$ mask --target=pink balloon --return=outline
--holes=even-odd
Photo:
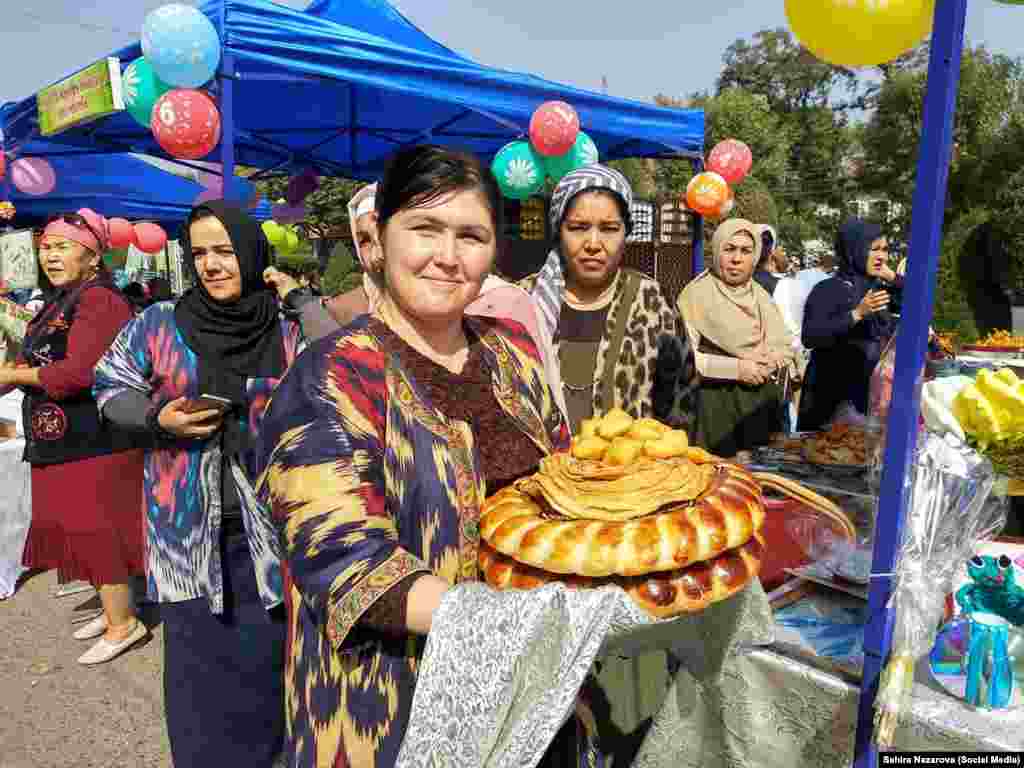
[[[148,222],[142,222],[135,225],[136,246],[145,253],[156,253],[163,249],[167,241],[167,236],[164,230],[158,225]]]
[[[220,141],[221,129],[221,117],[215,101],[204,91],[188,89],[175,89],[166,93],[154,104],[150,126],[153,134],[160,146],[172,156],[185,159],[199,159],[211,153]]]
[[[749,172],[752,166],[752,154],[750,148],[743,142],[733,139],[728,139],[721,142],[714,147],[708,156],[706,166],[708,170],[719,174],[731,185],[738,184]]]
[[[4,151],[0,151],[0,179],[5,178],[6,174],[6,155]]]
[[[531,118],[529,129],[530,141],[535,151],[544,156],[563,156],[573,148],[580,130],[580,122],[578,114],[572,106],[562,101],[548,101],[538,107]]]
[[[114,218],[108,220],[111,247],[116,248],[125,248],[135,243],[135,230],[130,222],[122,218]]]
[[[56,184],[56,174],[51,164],[46,159],[35,157],[16,159],[11,166],[11,179],[14,186],[24,194],[38,196],[46,195],[53,190]]]
[[[305,218],[307,212],[305,204],[294,205],[280,204],[276,204],[272,206],[272,219],[279,223],[296,223]]]

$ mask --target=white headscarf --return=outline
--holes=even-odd
[[[382,276],[381,265],[373,262],[371,253],[365,253],[360,249],[356,227],[356,221],[361,216],[375,211],[375,201],[378,184],[374,183],[362,188],[355,193],[348,203],[347,208],[355,253],[363,268],[363,286],[371,311],[379,302],[383,296]]]

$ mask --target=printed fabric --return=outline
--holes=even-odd
[[[219,438],[206,441],[183,440],[163,442],[147,453],[144,476],[147,537],[147,576],[149,597],[159,602],[176,602],[205,597],[213,613],[223,612],[223,578],[219,543],[221,536],[221,444]],[[199,396],[198,358],[186,344],[175,322],[173,302],[161,302],[149,308],[126,326],[97,365],[93,391],[101,411],[106,403],[127,390],[141,392],[157,406],[179,397]],[[246,451],[228,462],[236,483],[260,593],[268,609],[282,602],[282,582],[278,536],[265,511],[260,510],[249,478],[255,477],[252,454]],[[246,380],[245,418],[240,426],[250,447],[258,440],[264,413],[278,378],[250,378]],[[298,324],[281,319],[287,369],[304,346]]]
[[[416,572],[435,574],[452,584],[478,579],[479,513],[486,489],[478,450],[470,424],[443,416],[432,404],[425,389],[384,345],[366,316],[315,344],[288,373],[273,398],[260,440],[260,455],[265,457],[257,487],[282,533],[289,621],[289,656],[286,661],[287,757],[292,768],[391,768],[395,763],[408,720],[424,638],[383,633],[364,621],[365,614],[383,595]],[[467,328],[481,340],[483,365],[489,370],[496,400],[520,431],[545,454],[567,447],[568,435],[563,416],[551,396],[537,349],[523,326],[509,321],[466,317]]]

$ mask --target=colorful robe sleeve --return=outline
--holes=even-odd
[[[331,643],[339,650],[353,650],[346,642],[352,629],[382,596],[415,572],[429,572],[428,565],[398,544],[397,529],[385,505],[384,447],[378,433],[385,406],[382,372],[375,378],[378,388],[372,389],[350,361],[334,350],[315,350],[297,362],[273,396],[264,425],[260,454],[267,457],[259,475],[257,490],[281,528],[286,564],[304,603],[322,625]]]
[[[93,393],[101,412],[108,401],[130,389],[149,397],[153,389],[150,379],[152,372],[152,362],[147,341],[147,333],[156,307],[137,316],[124,326],[108,350],[99,360],[94,369]]]

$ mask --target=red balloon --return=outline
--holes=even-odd
[[[151,130],[160,146],[172,156],[185,159],[200,159],[210,154],[220,141],[221,129],[221,118],[216,103],[205,91],[186,89],[175,89],[166,93],[155,103],[151,115]]]
[[[166,244],[167,240],[167,236],[164,230],[159,226],[155,224],[147,222],[142,222],[134,226],[136,245],[138,249],[146,253],[156,253],[162,250]]]
[[[724,206],[728,200],[729,188],[724,178],[715,172],[705,172],[695,176],[688,185],[685,198],[686,204],[690,209],[703,216],[714,217]]]
[[[125,248],[135,243],[135,230],[130,222],[122,218],[115,218],[108,219],[110,238],[110,245],[114,248]]]
[[[719,174],[730,184],[738,184],[750,171],[753,159],[750,148],[743,142],[733,139],[728,139],[721,142],[714,147],[708,156],[706,165],[707,169]]]
[[[6,156],[4,152],[0,150],[0,179],[5,178],[6,172]]]
[[[541,155],[551,157],[565,155],[573,148],[580,130],[580,122],[578,114],[572,106],[562,101],[547,101],[537,108],[531,119],[529,129],[530,140],[534,150]]]

